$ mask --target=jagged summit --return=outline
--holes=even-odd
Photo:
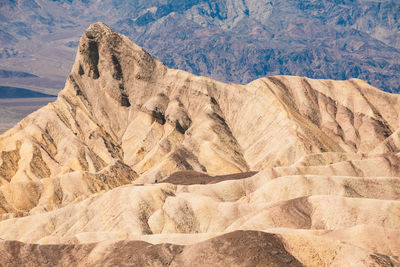
[[[93,99],[88,99],[90,92],[82,91],[76,83],[76,79],[90,79],[94,81],[99,80],[99,83],[93,89],[99,90],[94,94],[104,92],[110,97],[124,107],[130,107],[129,90],[126,86],[133,80],[144,80],[149,81],[154,74],[161,68],[165,73],[165,67],[154,59],[144,50],[126,38],[113,31],[103,23],[99,22],[91,25],[85,32],[80,40],[77,54],[71,74],[69,78],[72,85],[77,90],[77,94],[88,101]],[[129,71],[122,67],[128,65],[130,66]]]
[[[400,252],[398,241],[389,241],[390,236],[399,236],[400,160],[400,96],[382,92],[360,80],[339,81],[310,79],[302,77],[280,76],[262,78],[245,85],[226,84],[178,70],[169,69],[123,35],[116,33],[104,24],[95,22],[81,37],[74,67],[56,101],[30,115],[0,137],[0,214],[3,220],[0,224],[0,238],[36,243],[98,242],[109,239],[125,238],[157,243],[167,242],[186,245],[237,230],[251,230],[275,233],[288,251],[303,264],[313,266],[334,264],[345,265],[350,262],[396,261],[379,255],[397,256]],[[100,247],[112,246],[99,242]]]
[[[81,76],[85,75],[95,80],[99,78],[103,70],[104,79],[108,79],[110,74],[116,80],[120,81],[121,87],[124,83],[124,73],[120,62],[123,57],[128,57],[133,68],[137,69],[133,72],[125,73],[128,75],[134,75],[139,79],[149,79],[158,63],[142,48],[138,46],[124,36],[116,33],[103,23],[100,22],[90,25],[83,35],[79,42],[78,51],[72,73],[77,73]],[[125,77],[127,81],[129,77]],[[111,67],[111,70],[107,69]]]

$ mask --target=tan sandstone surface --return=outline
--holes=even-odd
[[[300,77],[279,76],[262,78],[246,85],[226,84],[178,70],[169,69],[124,36],[116,33],[101,22],[90,26],[81,38],[74,66],[56,101],[31,114],[0,137],[0,240],[0,265],[81,265],[206,266],[396,266],[400,263],[400,96],[383,92],[358,79],[346,81],[316,80]]]

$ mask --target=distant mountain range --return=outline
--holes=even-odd
[[[72,65],[80,35],[89,24],[96,21],[103,21],[114,29],[125,34],[169,67],[183,69],[196,74],[210,77],[227,82],[246,83],[259,77],[271,75],[296,75],[317,78],[339,79],[360,78],[379,88],[391,92],[400,92],[400,1],[344,0],[339,1],[327,0],[305,0],[301,1],[287,0],[264,1],[254,0],[192,0],[186,1],[170,0],[158,1],[152,0],[120,1],[68,0],[2,0],[0,4],[0,69],[30,73],[41,77],[27,81],[20,77],[0,78],[0,84],[19,87],[30,85],[32,89],[43,90],[47,93],[55,93],[60,89]]]

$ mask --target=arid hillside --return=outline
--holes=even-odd
[[[400,263],[400,96],[383,92],[358,79],[344,81],[320,80],[291,76],[276,76],[259,79],[245,85],[227,84],[179,70],[169,69],[123,35],[118,34],[102,23],[94,23],[87,29],[80,40],[74,65],[56,101],[31,114],[0,137],[0,243],[0,265],[10,266],[14,263],[47,266],[109,266],[125,264],[147,266],[355,266],[394,266]]]

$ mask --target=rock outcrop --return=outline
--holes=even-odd
[[[116,33],[100,22],[90,26],[81,38],[74,66],[57,100],[27,117],[0,137],[0,231],[0,238],[25,242],[0,241],[2,264],[7,266],[17,258],[24,264],[28,256],[35,253],[33,264],[115,264],[172,265],[183,266],[208,264],[250,266],[258,264],[282,266],[286,264],[313,266],[354,264],[388,266],[399,264],[400,248],[400,139],[400,96],[382,92],[360,80],[336,81],[284,76],[262,78],[246,85],[226,84],[178,70],[169,69],[124,36]]]

